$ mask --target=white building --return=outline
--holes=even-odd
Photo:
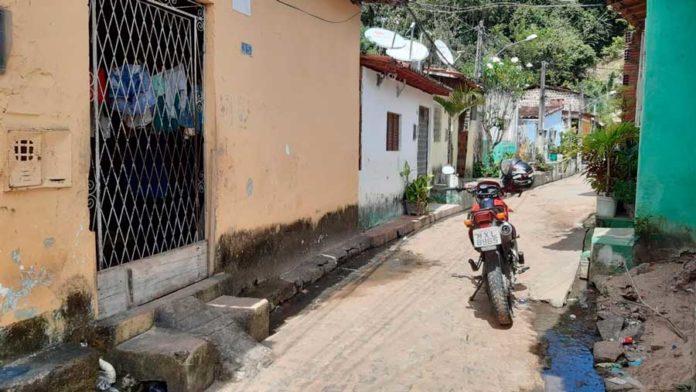
[[[403,214],[403,194],[405,183],[400,174],[407,162],[411,169],[411,180],[417,175],[432,174],[432,146],[446,143],[444,132],[446,118],[441,116],[439,135],[433,135],[434,109],[439,106],[433,99],[433,95],[448,95],[450,90],[442,84],[400,64],[388,57],[362,55],[361,60],[361,112],[359,194],[360,223],[364,227],[370,227]]]

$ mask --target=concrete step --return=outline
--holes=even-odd
[[[227,312],[235,318],[240,326],[252,337],[259,342],[263,340],[269,336],[270,313],[270,305],[267,299],[226,296],[220,296],[207,304],[216,309]]]
[[[600,275],[609,275],[621,273],[625,272],[624,263],[628,269],[633,268],[633,250],[636,240],[635,232],[633,228],[602,228],[598,227],[594,229],[591,242],[591,258],[590,277]]]
[[[155,322],[157,326],[178,330],[209,341],[214,344],[221,356],[222,364],[220,379],[225,380],[237,380],[255,375],[258,371],[272,362],[272,351],[267,347],[258,343],[256,339],[249,335],[240,324],[240,313],[225,309],[221,306],[211,306],[193,297],[189,297],[174,301],[158,309]],[[257,309],[259,313],[267,312],[262,300]],[[224,299],[219,303],[225,303]]]
[[[157,309],[173,301],[183,298],[193,296],[205,302],[210,301],[226,293],[231,282],[231,277],[226,274],[218,274],[149,303],[134,308],[116,315],[97,321],[95,327],[95,333],[89,342],[90,346],[103,350],[107,350],[147,331],[154,326],[155,313]]]
[[[212,343],[193,335],[168,329],[155,327],[146,332],[118,345],[107,354],[106,358],[115,368],[118,375],[130,374],[137,380],[159,380],[167,383],[167,391],[172,392],[196,392],[203,391],[214,382],[216,374],[220,367],[220,358],[219,353]]]
[[[0,391],[25,392],[45,391],[58,392],[79,392],[95,390],[98,368],[98,354],[96,350],[89,348],[84,348],[78,345],[63,344],[40,352],[34,355],[17,360],[0,368]]]

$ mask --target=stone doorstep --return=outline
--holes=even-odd
[[[103,350],[111,348],[147,331],[154,326],[155,314],[157,309],[175,300],[190,296],[194,296],[205,303],[225,294],[227,283],[231,278],[225,274],[218,274],[151,302],[96,322],[95,329],[95,337],[89,342],[90,346]]]
[[[10,363],[0,368],[0,391],[27,392],[43,391],[60,392],[76,392],[91,391],[95,389],[98,366],[98,352],[91,348],[85,348],[72,344],[62,344]]]
[[[106,358],[115,368],[118,374],[122,375],[129,374],[139,380],[163,380],[167,382],[168,392],[197,392],[202,391],[213,383],[220,364],[220,357],[216,348],[208,341],[189,334],[163,328],[155,327],[146,332],[118,345],[108,353]]]
[[[265,299],[244,297],[222,296],[207,303],[208,306],[233,314],[240,324],[252,338],[260,342],[269,336],[270,316],[270,303]]]

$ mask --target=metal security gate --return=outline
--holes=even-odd
[[[417,146],[417,172],[419,176],[428,174],[428,162],[429,138],[429,108],[421,106],[419,108],[418,135]]]
[[[103,271],[129,262],[180,249],[205,240],[204,219],[204,181],[202,101],[202,66],[204,25],[204,7],[190,0],[91,0],[91,6],[92,150],[89,203],[91,215],[91,229],[96,232],[97,242],[98,270]]]

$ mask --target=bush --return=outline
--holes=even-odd
[[[588,135],[584,138],[582,148],[583,160],[586,164],[585,173],[591,186],[598,194],[613,195],[616,190],[617,182],[619,185],[619,191],[622,197],[630,197],[630,186],[625,183],[633,183],[634,188],[637,176],[639,132],[633,123],[620,123],[597,131]]]

